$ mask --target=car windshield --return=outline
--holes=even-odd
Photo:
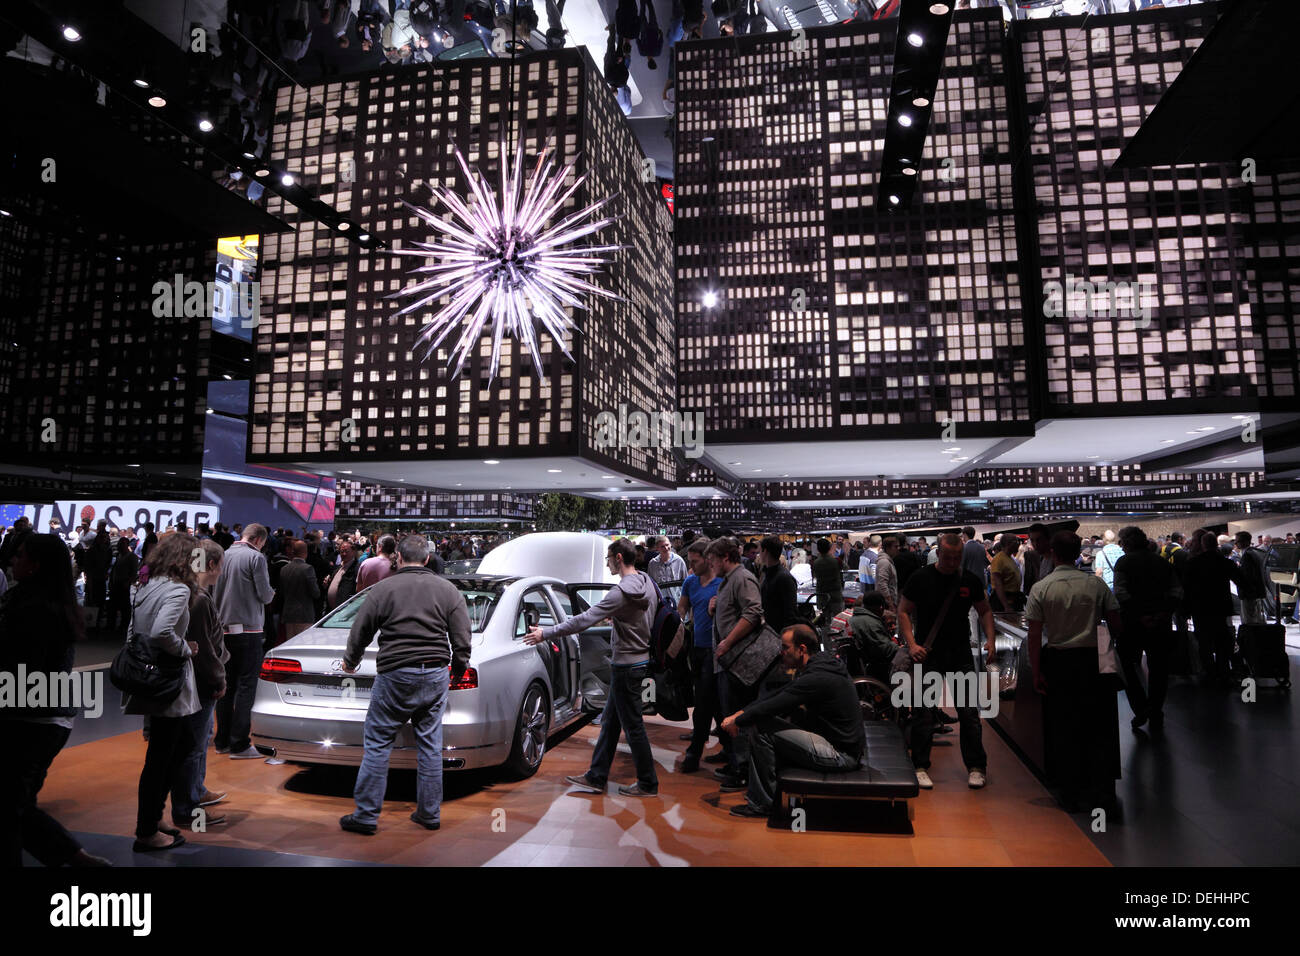
[[[500,595],[497,591],[462,588],[462,595],[465,601],[472,632],[482,632]],[[327,628],[350,629],[354,620],[368,595],[363,591],[328,615],[320,622],[319,627]]]

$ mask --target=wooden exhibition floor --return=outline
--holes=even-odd
[[[195,846],[150,858],[174,857],[174,864],[201,863],[203,845],[403,865],[1107,865],[1103,856],[993,732],[985,728],[984,740],[990,759],[990,784],[982,793],[968,790],[952,734],[934,752],[935,791],[923,792],[915,803],[914,833],[817,832],[816,804],[809,808],[809,831],[796,833],[729,816],[726,809],[744,799],[742,794],[720,794],[707,769],[692,776],[668,772],[686,745],[677,738],[683,726],[651,720],[649,728],[662,782],[657,800],[578,794],[564,784],[563,775],[585,771],[598,728],[586,725],[547,754],[540,774],[524,782],[498,782],[488,773],[447,773],[441,831],[427,832],[406,819],[414,807],[414,772],[393,772],[378,835],[368,837],[341,832],[336,820],[353,807],[350,797],[355,772],[349,768],[307,768],[209,755],[209,787],[231,793],[222,807],[230,821],[203,834],[186,834]],[[40,804],[71,830],[129,836],[133,830],[136,786],[144,751],[142,736],[136,731],[65,749],[54,762]],[[613,769],[612,783],[635,779],[626,744]]]

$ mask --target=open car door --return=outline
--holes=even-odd
[[[575,684],[579,691],[582,710],[589,713],[599,713],[606,705],[611,679],[612,644],[610,623],[606,620],[576,635],[577,646]],[[564,609],[572,616],[583,613],[605,596],[612,584],[605,582],[567,584],[562,590],[555,588],[556,597],[562,601],[567,597],[570,607]]]

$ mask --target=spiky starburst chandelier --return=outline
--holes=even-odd
[[[612,224],[617,217],[591,219],[614,195],[593,203],[553,225],[547,225],[587,178],[583,173],[567,188],[563,187],[572,165],[557,166],[550,145],[543,149],[525,185],[522,141],[511,164],[504,141],[500,143],[501,191],[495,195],[478,168],[471,170],[458,147],[454,153],[471,191],[468,204],[446,186],[432,185],[435,209],[439,201],[451,212],[447,220],[406,201],[402,202],[440,235],[436,242],[416,242],[413,249],[393,250],[394,254],[427,258],[430,263],[412,271],[429,277],[388,297],[415,296],[416,300],[395,314],[402,316],[450,294],[452,300],[426,323],[417,341],[426,345],[425,360],[459,327],[460,334],[453,352],[453,378],[459,377],[468,356],[477,347],[489,322],[492,334],[491,379],[498,373],[502,340],[509,333],[527,346],[538,376],[542,368],[535,321],[541,323],[570,361],[573,357],[564,343],[564,334],[574,326],[564,307],[586,308],[582,297],[588,293],[614,299],[622,298],[580,278],[610,261],[601,254],[621,250],[621,245],[567,246]]]

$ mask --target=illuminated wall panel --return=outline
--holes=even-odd
[[[589,296],[589,310],[570,310],[578,330],[567,343],[577,360],[570,363],[546,333],[539,336],[543,368],[538,378],[522,344],[505,340],[498,375],[489,380],[490,335],[482,339],[457,380],[447,371],[452,339],[425,361],[411,352],[424,323],[447,299],[397,319],[400,304],[386,297],[412,282],[420,260],[356,246],[324,226],[300,218],[298,235],[268,238],[263,283],[275,303],[274,320],[256,336],[259,364],[254,389],[250,455],[265,460],[357,462],[547,454],[601,457],[631,474],[671,482],[676,472],[670,449],[615,450],[609,457],[592,449],[595,415],[624,403],[646,411],[671,407],[675,393],[670,302],[671,258],[666,210],[642,175],[640,154],[611,92],[582,51],[565,50],[518,59],[512,84],[508,61],[489,59],[430,64],[281,92],[272,153],[316,186],[318,194],[392,249],[431,239],[428,228],[398,201],[428,207],[432,182],[467,191],[453,153],[456,148],[494,184],[499,182],[500,143],[506,130],[523,143],[529,168],[544,145],[553,144],[557,159],[591,175],[557,213],[557,220],[608,194],[620,194],[606,209],[621,219],[585,244],[624,243],[612,266],[592,279],[622,296],[623,302]],[[277,199],[268,211],[291,215]]]

